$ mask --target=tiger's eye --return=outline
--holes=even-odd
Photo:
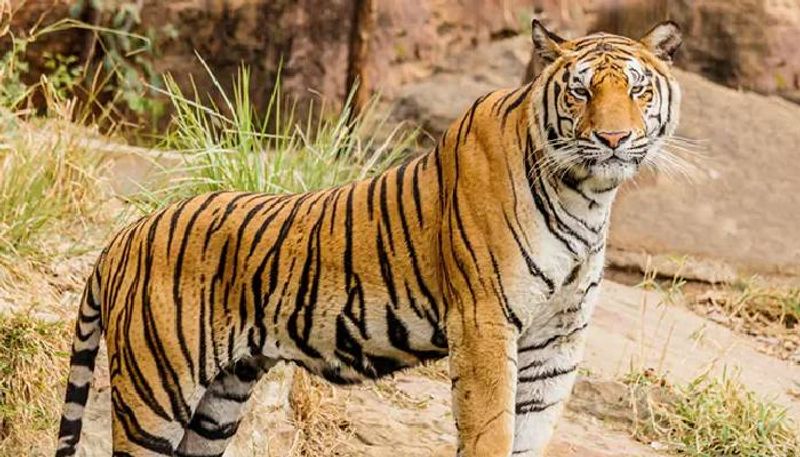
[[[643,84],[632,87],[630,91],[631,95],[636,96],[640,95],[645,92],[646,88],[647,90],[647,86],[646,84]]]
[[[590,96],[590,94],[588,90],[584,88],[580,87],[572,87],[571,89],[570,87],[570,92],[575,96],[586,99]]]

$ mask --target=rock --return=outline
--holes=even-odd
[[[727,263],[719,260],[707,258],[695,258],[689,255],[659,254],[626,251],[616,246],[607,249],[607,265],[618,270],[655,273],[657,277],[669,279],[676,278],[684,280],[697,281],[709,283],[730,283],[738,279],[737,270]]]
[[[527,63],[531,46],[529,37],[518,36],[513,38],[493,42],[474,51],[468,51],[453,57],[442,63],[437,73],[423,81],[407,84],[399,89],[395,103],[394,117],[400,120],[413,119],[435,138],[441,135],[449,125],[461,115],[475,99],[493,90],[506,87],[515,87],[519,85]]]

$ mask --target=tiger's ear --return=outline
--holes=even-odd
[[[545,65],[550,64],[563,54],[563,50],[560,45],[565,41],[564,39],[546,29],[538,19],[532,19],[532,40],[534,45],[534,49],[541,58]]]
[[[682,43],[682,39],[680,27],[674,22],[670,21],[665,21],[656,25],[639,40],[644,44],[646,48],[659,58],[671,64],[673,56]]]

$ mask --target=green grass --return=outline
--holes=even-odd
[[[0,455],[27,455],[31,450],[54,445],[55,431],[63,398],[64,375],[67,371],[71,332],[64,323],[47,323],[22,313],[6,314],[0,313],[0,408]]]
[[[400,126],[391,130],[387,126],[385,117],[377,116],[375,99],[359,116],[351,116],[351,98],[347,99],[338,115],[331,116],[324,106],[308,105],[307,116],[301,121],[296,118],[294,105],[285,106],[280,95],[280,79],[275,85],[266,107],[258,114],[250,100],[250,75],[246,69],[240,69],[230,96],[209,70],[222,106],[215,105],[210,99],[202,97],[195,91],[190,97],[183,93],[172,78],[166,77],[166,93],[174,110],[171,127],[164,141],[164,148],[179,153],[183,163],[180,168],[164,170],[169,186],[144,189],[138,199],[141,209],[149,211],[176,199],[216,190],[236,190],[272,193],[297,193],[333,186],[367,177],[384,170],[409,154],[415,143],[416,133]]]
[[[649,372],[631,374],[627,378],[634,399],[645,399],[631,402],[638,407],[635,416],[639,418],[633,430],[638,439],[651,443],[659,443],[675,454],[696,457],[725,457],[729,456],[756,457],[788,457],[800,455],[800,431],[796,423],[789,418],[784,408],[759,398],[736,379],[725,374],[720,378],[714,378],[704,375],[683,386],[675,386]]]

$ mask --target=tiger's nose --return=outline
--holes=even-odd
[[[593,133],[596,139],[602,143],[610,148],[615,149],[625,140],[631,136],[631,131],[594,131]]]

